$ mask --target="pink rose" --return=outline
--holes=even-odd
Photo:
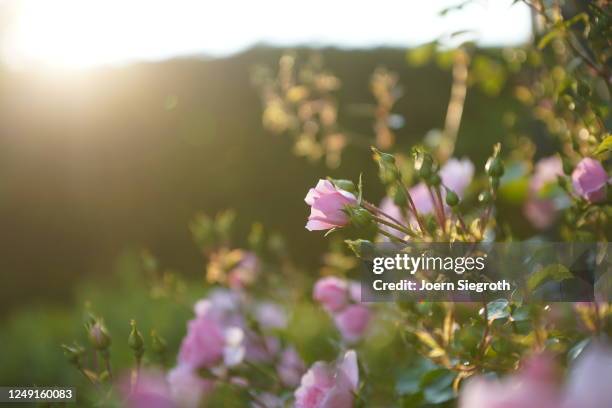
[[[598,408],[609,407],[612,401],[612,388],[609,381],[612,377],[612,349],[599,343],[595,343],[585,349],[577,359],[573,368],[571,369],[566,388],[564,408]]]
[[[277,369],[278,375],[283,384],[289,387],[294,387],[298,385],[305,370],[304,362],[303,361],[295,350],[291,347],[285,349],[281,354],[279,364],[278,362]]]
[[[370,319],[370,311],[366,306],[358,304],[354,304],[348,306],[340,312],[334,316],[334,320],[338,329],[345,340],[352,343],[357,341],[361,338],[368,326]]]
[[[187,365],[198,368],[203,367],[211,367],[217,364],[222,360],[225,343],[225,337],[223,328],[218,321],[207,314],[197,316],[197,317],[189,322],[187,333],[181,344],[178,357],[179,364]]]
[[[600,202],[605,200],[606,196],[606,186],[609,182],[607,173],[599,161],[587,157],[580,161],[572,173],[572,180],[574,191],[589,202]]]
[[[192,367],[183,365],[179,365],[168,372],[167,376],[167,380],[170,386],[171,394],[174,400],[180,403],[180,407],[191,408],[199,407],[202,400],[205,396],[213,391],[214,387],[214,382],[210,380],[202,379]]]
[[[317,302],[321,303],[328,312],[335,312],[345,307],[349,299],[348,285],[346,281],[335,277],[326,277],[318,280],[314,286],[313,297]]]
[[[355,206],[357,202],[356,196],[346,191],[336,188],[329,180],[319,180],[316,187],[310,190],[305,198],[305,202],[311,206],[311,212],[306,227],[309,231],[318,230],[326,230],[347,225],[349,221],[348,216],[343,211],[346,206]]]
[[[526,362],[525,366],[516,374],[508,377],[500,381],[487,379],[483,377],[478,377],[468,380],[460,394],[459,403],[459,408],[558,408],[561,403],[557,387],[554,382],[554,368],[552,359],[547,356],[538,356]]]
[[[300,386],[295,392],[295,408],[349,408],[353,406],[354,398],[354,394],[358,388],[359,377],[356,353],[351,350],[346,353],[342,362],[336,365],[332,365],[322,362],[316,362],[302,378]]]

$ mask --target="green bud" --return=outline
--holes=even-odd
[[[478,196],[478,200],[481,204],[486,205],[491,203],[492,201],[492,196],[490,192],[488,191],[482,191]]]
[[[393,155],[381,152],[375,148],[371,148],[374,153],[374,159],[377,163],[379,167],[379,176],[382,182],[386,184],[391,184],[396,181],[400,179],[400,173],[395,163],[395,159]]]
[[[76,343],[72,346],[64,345],[61,346],[66,357],[70,364],[77,366],[80,366],[82,357],[85,351],[85,349]]]
[[[440,176],[436,173],[433,173],[427,180],[427,184],[431,186],[437,187],[438,186],[441,184],[441,180]]]
[[[356,240],[345,240],[350,249],[354,252],[357,257],[365,259],[369,259],[373,258],[375,251],[375,247],[373,243],[369,241],[361,239]]]
[[[433,172],[433,159],[431,155],[422,151],[417,153],[414,162],[414,167],[417,174],[422,178],[426,180],[430,178]]]
[[[504,172],[504,168],[503,163],[500,157],[499,157],[501,149],[501,145],[502,144],[498,143],[494,146],[494,150],[492,156],[490,156],[485,165],[485,170],[488,175],[493,178],[499,178],[503,176]]]
[[[455,192],[449,189],[446,189],[446,199],[445,197],[446,204],[450,206],[450,207],[454,207],[458,205],[459,203],[459,198]]]
[[[330,180],[336,188],[356,194],[357,193],[357,189],[355,185],[351,180],[339,179],[333,179],[329,178],[329,182]]]
[[[167,346],[166,341],[162,338],[154,331],[152,331],[151,334],[151,348],[153,352],[157,354],[162,355],[166,352]]]
[[[130,322],[131,326],[131,331],[128,338],[128,345],[134,352],[137,357],[141,357],[144,352],[144,340],[140,332],[137,330],[135,321],[133,320]]]
[[[490,177],[496,178],[500,178],[504,173],[504,168],[502,160],[497,156],[493,156],[495,157],[490,157],[487,161],[485,165],[485,169],[487,173]]]
[[[357,227],[367,227],[373,223],[373,218],[371,213],[367,210],[361,207],[347,207],[347,210],[351,223]]]
[[[98,350],[107,350],[111,343],[111,339],[106,328],[103,323],[100,319],[95,319],[86,326],[88,333],[89,340],[93,347]]]

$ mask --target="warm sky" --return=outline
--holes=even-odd
[[[438,16],[437,12],[447,6],[457,4],[463,0],[311,0],[306,1],[280,0],[4,0],[0,0],[0,12],[6,14],[10,4],[12,17],[1,19],[2,59],[14,67],[44,64],[61,67],[82,67],[124,63],[137,60],[154,60],[189,54],[227,55],[257,43],[286,46],[298,44],[331,45],[346,47],[365,47],[381,45],[400,46],[414,46],[460,30],[473,30],[472,38],[484,45],[514,45],[526,41],[530,34],[530,18],[528,8],[521,4],[510,6],[511,0],[474,0],[472,4],[445,17]]]

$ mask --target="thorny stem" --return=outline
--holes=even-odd
[[[422,234],[424,237],[427,233],[427,231],[424,226],[422,220],[414,202],[409,192],[407,190],[406,193],[410,209],[418,224]],[[404,188],[400,182],[400,188]]]
[[[432,188],[428,186],[427,188],[435,211],[437,221],[441,228],[444,233],[444,223],[443,216],[441,215],[439,207]]]
[[[372,204],[364,200],[362,203],[364,207],[365,208],[370,211],[377,214],[381,215],[387,218],[391,221],[401,226],[403,226],[402,222],[398,220],[390,215],[386,213],[379,208]]]
[[[388,226],[398,231],[411,236],[417,236],[412,231],[400,225],[398,225],[392,222],[385,220],[382,218],[375,215],[373,215],[374,220],[381,224]]]
[[[440,214],[442,222],[442,229],[443,233],[446,233],[446,218],[443,200],[442,199],[440,188],[438,185],[435,189],[436,194],[439,204]]]

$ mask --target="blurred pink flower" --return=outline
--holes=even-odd
[[[558,176],[563,176],[563,168],[562,161],[559,156],[555,155],[540,159],[534,166],[534,172],[529,184],[529,191],[538,194],[547,184],[556,183]]]
[[[162,372],[149,370],[144,370],[140,372],[137,383],[132,388],[131,381],[131,375],[127,374],[120,381],[118,388],[125,399],[126,407],[133,408],[178,408],[178,405],[173,400],[170,389],[166,381]]]
[[[326,277],[318,280],[314,286],[313,297],[317,302],[321,303],[328,312],[335,312],[340,310],[346,306],[349,299],[348,285],[346,281],[335,277]]]
[[[546,186],[557,181],[557,177],[563,175],[562,160],[556,155],[540,159],[535,165],[534,172],[529,182],[528,194],[528,198],[523,207],[523,212],[525,216],[536,229],[545,229],[552,225],[557,216],[557,208],[553,199],[541,197],[541,194]]]
[[[194,408],[199,407],[202,400],[205,396],[213,391],[214,387],[214,382],[210,380],[202,379],[192,367],[184,365],[179,365],[169,371],[166,378],[169,384],[172,397],[174,401],[178,402],[180,407],[187,408]]]
[[[559,408],[561,402],[558,390],[554,381],[554,367],[552,359],[544,355],[526,361],[525,365],[517,374],[509,376],[501,380],[494,380],[478,377],[468,380],[460,394],[459,403],[459,408]]]
[[[306,227],[309,231],[318,230],[325,230],[337,227],[345,226],[349,222],[349,218],[343,211],[346,206],[355,206],[357,202],[356,196],[346,191],[336,188],[330,181],[321,179],[315,188],[310,190],[305,198],[305,202],[311,206],[311,212]]]
[[[322,362],[316,362],[302,378],[300,386],[295,392],[295,408],[349,408],[353,406],[354,398],[354,394],[358,388],[359,377],[356,353],[352,350],[347,352],[341,362],[333,365]]]
[[[523,212],[525,216],[536,229],[546,229],[554,222],[557,216],[556,211],[556,207],[553,200],[547,199],[542,199],[531,197],[524,203]]]
[[[305,370],[304,363],[294,348],[290,347],[282,351],[277,368],[278,375],[283,384],[289,387],[294,387],[298,385]]]
[[[442,167],[439,172],[443,185],[455,192],[461,199],[473,178],[474,170],[474,166],[469,159],[462,159],[450,158]],[[431,199],[431,194],[427,186],[423,181],[411,187],[408,191],[419,214],[428,214],[434,212],[434,205]],[[413,228],[417,228],[417,222],[411,215],[410,220],[405,220],[399,208],[389,197],[385,197],[381,202],[379,208],[385,213],[405,223],[409,221]],[[380,226],[386,231],[400,238],[405,238],[401,232],[386,226]],[[446,194],[446,190],[442,188],[441,193],[444,200]]]
[[[599,161],[588,157],[580,161],[572,173],[572,179],[574,191],[579,195],[588,201],[593,202],[600,202],[606,199],[606,186],[609,182],[607,173]]]
[[[277,304],[270,302],[262,302],[255,306],[255,316],[260,326],[264,329],[284,329],[287,325],[287,317],[284,310]]]
[[[455,158],[451,158],[443,165],[439,172],[443,185],[456,193],[459,197],[463,197],[465,191],[473,179],[474,171],[474,165],[469,159],[465,158],[460,160]]]
[[[366,306],[358,304],[354,304],[348,306],[340,312],[335,315],[334,318],[336,325],[344,339],[349,342],[356,342],[362,337],[368,326],[370,319],[370,310]]]
[[[571,370],[566,387],[565,400],[562,408],[597,408],[610,407],[612,403],[612,388],[609,381],[612,377],[612,349],[608,346],[599,343],[595,343],[585,349],[577,359],[574,366]]]
[[[203,314],[190,321],[188,325],[187,333],[181,344],[178,357],[179,364],[198,368],[203,367],[211,367],[217,364],[222,360],[225,343],[225,337],[223,328],[218,321],[207,314]]]

